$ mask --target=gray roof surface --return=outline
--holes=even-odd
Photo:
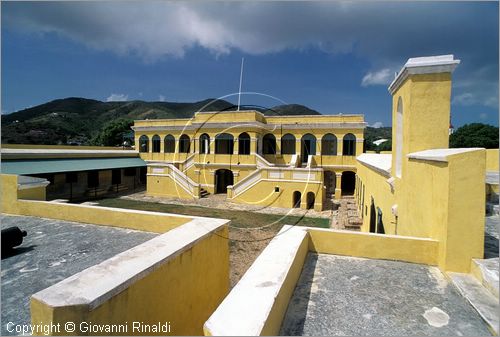
[[[81,171],[101,169],[107,169],[133,167],[139,167],[146,166],[146,162],[136,156],[131,158],[92,158],[70,159],[49,159],[27,160],[17,160],[1,161],[1,172],[7,174],[32,174],[55,173],[77,171]]]
[[[31,295],[85,269],[101,262],[115,255],[140,244],[158,235],[157,234],[126,229],[40,218],[23,216],[13,216],[1,214],[1,229],[13,226],[17,226],[28,233],[24,239],[23,244],[16,249],[16,254],[2,259],[1,264],[1,308],[1,335],[13,335],[7,331],[6,326],[10,321],[16,324],[30,324],[30,312],[29,305]]]
[[[288,335],[414,335],[441,335],[446,336],[457,335],[480,336],[491,335],[485,323],[477,313],[447,280],[436,267],[393,261],[379,260],[309,253],[299,280],[289,305],[280,334]]]

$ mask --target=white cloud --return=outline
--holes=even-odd
[[[386,68],[373,72],[368,72],[363,78],[361,84],[364,87],[372,85],[386,85],[390,83],[393,78],[393,74],[390,69]]]
[[[369,126],[375,128],[379,128],[383,127],[383,123],[379,121],[376,122]]]
[[[161,102],[165,102],[166,101],[166,97],[165,96],[160,94],[158,97],[158,100]]]
[[[121,101],[127,101],[128,99],[128,95],[124,94],[118,94],[112,93],[111,95],[106,98],[107,103],[108,102]]]

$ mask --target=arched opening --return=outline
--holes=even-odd
[[[321,147],[321,151],[322,155],[329,155],[333,156],[337,155],[337,138],[335,135],[328,133],[322,137]]]
[[[201,135],[199,141],[200,154],[209,154],[210,152],[210,138],[208,134],[205,133]]]
[[[139,152],[145,152],[145,153],[149,152],[149,139],[146,135],[142,135],[139,139]]]
[[[376,212],[374,202],[372,197],[372,199],[370,209],[370,221],[369,230],[371,233],[375,233],[376,231]]]
[[[179,138],[179,153],[189,153],[190,151],[190,137],[184,134]]]
[[[343,153],[341,153],[345,156],[355,156],[356,154],[356,137],[351,133],[349,133],[344,136],[343,141]]]
[[[382,215],[383,215],[382,211],[378,206],[377,209],[377,233],[380,234],[385,234],[384,224],[383,223],[383,219]]]
[[[292,155],[296,154],[296,139],[294,135],[290,134],[286,134],[282,136],[281,141],[281,154],[287,154]]]
[[[400,96],[398,100],[396,119],[396,131],[395,150],[396,154],[395,163],[395,173],[398,178],[401,178],[402,172],[402,165],[403,131],[403,104],[402,99]]]
[[[343,173],[342,171],[341,182],[341,187],[342,195],[352,195],[354,194],[355,186],[355,173],[351,171],[344,171]]]
[[[174,153],[175,151],[175,138],[171,135],[167,135],[164,140],[164,152],[167,153]]]
[[[294,191],[293,194],[293,208],[300,208],[301,202],[301,192],[299,191]]]
[[[238,154],[243,155],[249,155],[250,153],[250,136],[245,132],[243,133],[241,133],[238,137]]]
[[[234,138],[231,134],[225,133],[220,133],[222,134],[218,134],[215,138],[215,153],[218,154],[233,154],[234,146]]]
[[[308,192],[307,195],[306,199],[307,203],[307,209],[314,209],[315,199],[315,194],[312,192]]]
[[[161,143],[161,139],[158,135],[154,135],[152,138],[152,152],[155,153],[159,153],[160,151]]]
[[[227,186],[233,185],[234,181],[233,171],[226,169],[220,169],[216,171],[215,176],[215,193],[227,193]]]
[[[268,154],[272,154],[272,155],[276,154],[276,139],[274,135],[272,134],[266,134],[263,138],[262,150],[264,155]]]
[[[301,139],[301,158],[302,163],[307,163],[309,154],[310,155],[315,155],[316,153],[316,138],[314,135],[310,134],[305,134]]]

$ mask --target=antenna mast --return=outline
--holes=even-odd
[[[240,76],[239,88],[238,101],[238,106],[237,111],[240,111],[241,92],[242,82],[243,70],[244,62],[244,58],[242,57],[241,65]]]

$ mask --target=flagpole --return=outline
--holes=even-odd
[[[244,58],[242,57],[240,73],[239,91],[238,98],[238,106],[237,111],[240,111],[241,93],[242,81],[243,72],[244,62]]]

